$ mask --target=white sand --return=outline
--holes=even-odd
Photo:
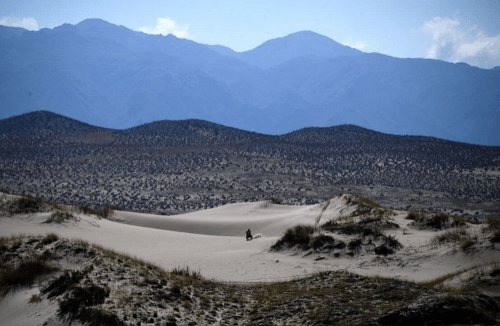
[[[81,221],[62,224],[44,224],[50,213],[0,218],[0,236],[56,233],[61,237],[84,240],[149,261],[167,270],[180,266],[188,266],[192,269],[201,271],[203,277],[230,282],[264,282],[288,279],[323,270],[339,270],[344,269],[361,274],[388,276],[420,281],[435,278],[453,271],[500,258],[499,251],[486,251],[473,254],[466,254],[446,246],[432,247],[428,242],[437,232],[408,229],[405,225],[412,221],[403,219],[407,215],[404,211],[395,218],[402,228],[385,232],[394,235],[403,243],[404,248],[393,255],[384,257],[368,254],[352,257],[336,258],[332,255],[322,254],[326,259],[319,261],[314,261],[318,254],[302,257],[304,252],[289,251],[278,253],[268,251],[287,228],[300,224],[320,224],[351,212],[351,207],[344,204],[340,198],[333,198],[329,205],[297,206],[274,205],[263,202],[232,204],[213,209],[175,216],[162,216],[125,212],[116,212],[113,218],[122,222],[117,222],[81,214],[77,216]],[[245,241],[245,231],[249,227],[254,235],[261,234],[261,238]],[[334,238],[346,240],[350,237],[333,234]],[[471,225],[470,230],[479,227]]]

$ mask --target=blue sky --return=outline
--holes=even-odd
[[[353,1],[319,0],[299,1],[287,0],[217,1],[197,0],[193,1],[123,0],[78,1],[62,0],[1,0],[0,5],[0,25],[24,27],[30,29],[51,28],[66,23],[75,24],[87,18],[100,18],[112,23],[125,26],[133,30],[151,33],[169,33],[201,43],[225,45],[237,51],[249,50],[270,39],[280,37],[302,30],[309,30],[328,36],[336,41],[359,49],[366,52],[376,52],[398,57],[415,57],[439,59],[454,62],[464,62],[484,68],[490,68],[500,64],[500,0],[470,1],[461,0],[449,1],[436,0],[368,1]]]

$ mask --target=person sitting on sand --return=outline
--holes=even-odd
[[[253,238],[252,233],[251,235],[251,231],[249,228],[246,232],[246,239],[248,240],[252,240]]]

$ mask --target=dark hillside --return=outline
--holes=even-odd
[[[97,127],[54,113],[47,111],[36,111],[16,116],[11,117],[0,121],[0,134],[14,133],[26,135],[32,133],[47,131],[58,134],[83,134],[108,130],[105,128]]]

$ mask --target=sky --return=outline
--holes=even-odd
[[[483,68],[500,67],[500,0],[471,1],[461,0],[392,0],[364,1],[310,0],[306,1],[284,0],[257,0],[245,1],[223,0],[185,0],[181,1],[155,0],[86,0],[0,0],[0,25],[20,27],[32,30],[57,27],[65,23],[76,24],[88,18],[97,18],[138,31],[154,34],[172,34],[178,37],[190,39],[199,43],[224,45],[238,52],[250,50],[268,40],[304,30],[310,30],[326,36],[340,43],[368,52],[375,52],[402,58],[427,58],[466,63]]]

